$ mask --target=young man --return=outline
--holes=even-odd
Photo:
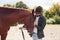
[[[44,34],[43,30],[46,24],[46,20],[44,16],[42,14],[42,10],[43,10],[41,6],[38,6],[35,11],[34,15],[36,19],[35,18],[34,24],[35,28],[34,26],[33,35],[32,33],[33,40],[42,40],[43,36],[44,38]]]

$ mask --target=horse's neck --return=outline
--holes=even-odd
[[[7,21],[12,24],[13,23],[21,21],[25,18],[29,16],[31,13],[29,11],[22,9],[12,9],[14,10],[5,8],[0,8],[0,16],[1,18],[0,19],[5,21],[6,23]]]

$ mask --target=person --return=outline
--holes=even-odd
[[[38,6],[35,11],[34,13],[35,19],[34,23],[34,27],[32,36],[33,40],[43,40],[41,39],[45,36],[44,35],[43,29],[44,29],[46,24],[46,20],[42,13],[42,9],[43,10],[41,6]]]

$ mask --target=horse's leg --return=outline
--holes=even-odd
[[[10,27],[6,27],[5,31],[3,30],[2,29],[1,40],[6,40],[8,29],[9,31]]]
[[[3,33],[5,34],[1,34],[1,40],[6,40],[7,34],[7,32]]]

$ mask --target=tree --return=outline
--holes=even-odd
[[[21,1],[16,3],[16,8],[23,8],[28,9],[29,7]]]
[[[60,16],[60,6],[57,2],[56,4],[52,4],[54,5],[49,9],[49,14],[52,14],[53,16],[57,15]]]
[[[56,24],[60,24],[60,4],[56,3],[57,4],[53,4],[53,6],[47,11],[45,17],[46,15],[47,19],[48,17],[50,22],[49,23],[53,22],[51,23]],[[52,19],[54,20],[51,20]]]
[[[5,7],[16,7],[14,5],[6,4],[2,5]]]

